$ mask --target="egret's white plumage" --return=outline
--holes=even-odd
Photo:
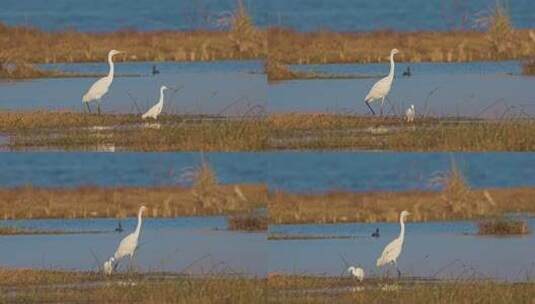
[[[104,272],[107,274],[111,274],[112,270],[117,268],[118,263],[123,257],[129,257],[131,261],[133,257],[138,246],[139,238],[141,232],[142,220],[142,216],[143,212],[147,209],[145,206],[141,206],[138,213],[138,220],[136,228],[134,232],[126,236],[120,243],[115,253],[109,260],[104,263]]]
[[[161,86],[160,90],[160,94],[159,101],[145,113],[142,115],[142,119],[150,118],[157,119],[158,115],[162,112],[164,100],[164,91],[168,88],[165,86]]]
[[[406,117],[406,121],[409,122],[414,122],[415,116],[416,114],[414,105],[411,105],[406,111],[405,115]]]
[[[89,102],[97,101],[98,109],[100,114],[100,102],[102,98],[108,91],[113,81],[114,75],[114,69],[113,56],[122,53],[122,52],[115,50],[111,50],[108,54],[109,71],[108,75],[96,81],[82,97],[82,103],[85,104],[89,112],[90,112]]]
[[[364,279],[365,273],[363,269],[359,267],[356,267],[350,266],[347,271],[354,277],[359,281],[362,282]]]
[[[364,100],[366,104],[369,108],[373,115],[375,115],[374,111],[369,103],[377,100],[381,100],[381,116],[383,111],[384,100],[389,93],[391,89],[395,71],[394,55],[400,52],[396,49],[392,49],[390,55],[390,70],[389,75],[375,83],[367,95]]]
[[[381,256],[377,260],[377,266],[379,267],[388,264],[393,263],[397,268],[397,260],[401,252],[403,246],[405,230],[405,226],[404,222],[406,217],[411,214],[407,211],[402,211],[400,215],[400,232],[399,236],[387,245],[383,251]],[[401,274],[398,268],[398,274],[401,275]]]

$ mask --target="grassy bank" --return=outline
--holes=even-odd
[[[315,223],[374,222],[398,222],[400,210],[407,210],[411,212],[410,221],[427,221],[473,219],[483,219],[513,212],[530,213],[535,212],[535,206],[533,197],[535,197],[535,188],[516,188],[477,190],[464,189],[460,188],[435,192],[427,191],[387,192],[353,193],[349,192],[332,192],[324,194],[292,194],[280,192],[273,194],[269,202],[271,223],[280,224]]]
[[[83,303],[93,302],[104,303],[294,303],[456,303],[532,303],[532,296],[535,291],[535,284],[531,282],[519,283],[503,283],[488,281],[436,281],[367,279],[362,283],[357,283],[354,279],[347,277],[325,277],[274,275],[266,279],[220,276],[212,276],[193,278],[176,275],[138,274],[127,274],[105,277],[98,273],[0,269],[0,303],[31,303],[54,302]]]
[[[532,303],[532,296],[535,291],[535,283],[502,283],[481,281],[425,282],[414,281],[398,282],[393,282],[378,280],[366,280],[361,284],[350,278],[316,277],[290,276],[276,276],[269,279],[268,284],[268,292],[271,303],[412,303],[528,303]]]
[[[140,205],[144,204],[149,209],[145,216],[152,217],[166,217],[231,214],[250,211],[266,206],[267,192],[265,185],[231,185],[204,184],[186,188],[177,187],[131,188],[126,187],[114,188],[84,187],[68,189],[52,189],[28,187],[0,189],[0,217],[6,219],[64,218],[81,218],[114,217],[120,218],[136,215]]]
[[[92,33],[69,30],[54,32],[48,32],[28,27],[14,27],[0,24],[0,44],[3,48],[0,52],[0,63],[20,64],[90,62],[105,62],[110,48],[126,51],[125,55],[115,57],[116,61],[199,61],[259,59],[267,57],[267,41],[265,31],[255,28],[246,13],[238,10],[234,13],[228,29],[219,31],[154,31],[146,32],[131,30],[124,30],[108,33]]]
[[[378,118],[336,114],[307,114],[294,113],[272,115],[267,118],[270,132],[269,137],[271,148],[278,149],[313,150],[339,150],[343,149],[362,150],[425,151],[535,151],[535,141],[531,135],[535,130],[535,122],[530,119],[523,119],[515,118],[489,121],[485,120],[456,118],[418,118],[415,124],[407,124],[401,118],[395,117]]]
[[[381,118],[336,114],[302,114],[298,113],[265,115],[252,113],[246,116],[233,118],[172,115],[163,115],[157,123],[147,123],[135,115],[90,115],[72,112],[0,112],[0,132],[8,136],[5,148],[16,150],[50,149],[73,150],[106,150],[110,149],[132,151],[255,151],[278,150],[381,150],[406,151],[535,151],[535,139],[532,135],[535,131],[535,121],[521,118],[494,120],[439,118],[418,118],[414,124],[407,124],[401,118],[391,117]]]
[[[401,32],[385,31],[354,33],[345,33],[325,31],[302,33],[287,29],[270,29],[268,33],[269,47],[269,57],[273,60],[288,64],[362,63],[375,63],[386,62],[391,49],[397,48],[401,51],[397,56],[397,60],[401,62],[460,62],[481,61],[514,60],[524,59],[535,55],[535,47],[534,30],[511,30],[504,39],[499,37],[493,38],[488,32],[480,31],[424,32]]]
[[[110,149],[140,151],[253,151],[266,149],[267,139],[267,127],[263,118],[253,113],[249,116],[237,118],[167,115],[161,116],[157,123],[142,121],[140,117],[135,115],[92,115],[70,112],[48,112],[0,112],[0,132],[9,135],[8,148],[17,150],[32,149],[93,150]]]
[[[24,270],[0,269],[0,276],[0,303],[54,303],[58,302],[65,303],[192,303],[265,303],[265,280],[261,279],[224,276],[212,276],[196,278],[177,276],[164,276],[135,274],[117,275],[109,278],[97,273]]]

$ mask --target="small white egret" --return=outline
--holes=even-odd
[[[411,105],[406,111],[405,115],[406,121],[410,123],[413,122],[414,122],[415,116],[416,114],[414,105],[411,104]]]
[[[88,103],[95,101],[97,102],[98,112],[100,115],[100,105],[102,97],[107,93],[113,81],[114,75],[114,69],[113,56],[124,52],[122,52],[115,50],[111,50],[108,54],[109,71],[108,75],[96,81],[90,88],[84,96],[83,94],[82,102],[87,108],[90,113],[91,110]]]
[[[350,266],[347,271],[360,282],[362,282],[364,279],[365,273],[363,269],[359,267],[356,267]]]
[[[107,275],[111,275],[113,270],[113,265],[115,261],[114,257],[111,257],[109,260],[104,263],[103,268],[105,274]]]
[[[152,107],[145,113],[142,115],[142,119],[150,118],[157,119],[157,118],[162,111],[163,107],[164,99],[164,90],[169,89],[165,86],[161,86],[160,91],[160,93],[159,102],[157,103]]]
[[[144,206],[141,206],[138,213],[138,220],[136,228],[134,232],[126,236],[120,243],[116,251],[112,257],[108,261],[104,263],[104,272],[107,274],[111,274],[112,269],[116,269],[121,259],[128,256],[130,258],[130,262],[132,262],[135,253],[138,246],[139,237],[141,232],[142,220],[142,213],[148,209]]]
[[[404,222],[406,217],[411,214],[405,210],[400,213],[400,235],[386,246],[381,255],[377,260],[377,268],[391,263],[395,265],[398,272],[399,278],[402,274],[397,266],[397,260],[401,252],[404,240],[405,226]]]
[[[371,106],[370,107],[370,102],[377,100],[381,100],[381,115],[383,115],[383,110],[384,100],[389,93],[391,88],[394,76],[395,70],[394,55],[400,52],[396,49],[392,49],[390,55],[390,70],[389,75],[375,83],[367,95],[364,100],[366,104],[369,108],[373,115],[375,115],[375,112]]]

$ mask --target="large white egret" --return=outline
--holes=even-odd
[[[369,103],[377,100],[381,100],[381,115],[383,115],[384,100],[390,92],[395,72],[395,68],[394,55],[400,52],[396,49],[392,49],[390,55],[390,70],[389,75],[375,83],[367,95],[364,100],[366,104],[369,108],[373,115],[375,115],[375,111],[373,109]]]
[[[142,119],[150,118],[157,119],[157,118],[162,111],[163,107],[164,99],[164,90],[169,89],[165,86],[161,86],[160,91],[160,93],[159,102],[157,103],[152,107],[145,113],[142,115]]]
[[[415,116],[416,114],[414,105],[411,105],[406,111],[405,115],[406,121],[410,123],[410,122],[414,122]]]
[[[82,102],[87,108],[90,113],[91,111],[89,103],[95,101],[97,102],[98,112],[100,115],[100,105],[102,97],[107,93],[113,81],[114,75],[114,69],[113,56],[122,53],[122,52],[115,50],[111,50],[108,54],[109,71],[108,75],[96,81],[90,88],[84,96],[83,94]]]
[[[141,206],[138,213],[138,220],[136,228],[134,232],[126,236],[120,243],[115,253],[109,260],[105,262],[103,267],[106,274],[111,274],[112,270],[116,269],[121,259],[128,256],[131,262],[138,247],[139,237],[141,232],[142,220],[142,213],[148,209],[144,206]]]
[[[400,213],[400,235],[386,246],[381,255],[377,260],[377,267],[383,266],[387,264],[394,264],[398,272],[399,278],[402,274],[397,266],[397,260],[401,252],[403,246],[405,230],[405,226],[404,222],[406,217],[411,214],[405,210]]]
[[[350,266],[347,271],[360,282],[362,282],[364,278],[365,274],[364,270],[362,268],[358,267]]]

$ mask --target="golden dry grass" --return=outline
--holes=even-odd
[[[7,62],[41,63],[76,62],[89,62],[104,61],[110,48],[118,49],[127,52],[122,56],[117,56],[116,61],[195,61],[259,59],[267,56],[267,41],[265,31],[255,28],[252,23],[244,6],[240,2],[237,11],[233,14],[231,28],[227,31],[164,31],[142,32],[131,30],[121,30],[110,33],[89,33],[70,30],[55,32],[47,32],[27,27],[14,27],[0,24],[0,44],[2,48],[0,55],[0,63]]]
[[[361,63],[371,63],[386,62],[391,49],[396,47],[401,51],[397,58],[401,62],[462,62],[491,60],[520,59],[528,58],[535,54],[535,42],[530,37],[530,30],[511,30],[507,35],[506,43],[502,38],[496,43],[487,32],[473,31],[427,32],[400,32],[384,31],[353,33],[344,33],[325,31],[302,33],[287,29],[273,28],[268,31],[269,49],[269,57],[273,60],[289,64]],[[507,50],[504,52],[497,52],[497,48]]]
[[[0,189],[0,217],[5,219],[66,218],[122,217],[135,216],[140,205],[145,204],[149,209],[146,215],[150,217],[166,217],[229,214],[247,211],[266,206],[267,194],[266,186],[261,185],[215,185],[208,190],[197,187],[188,188],[176,187],[132,188],[127,187],[111,188],[83,187],[70,189],[52,189],[28,187]]]
[[[513,212],[526,213],[535,212],[535,206],[534,202],[535,188],[508,188],[499,189],[471,190],[458,196],[447,191],[438,192],[424,191],[358,193],[348,192],[332,192],[324,194],[294,194],[279,192],[272,194],[268,204],[270,212],[270,223],[277,224],[312,223],[374,222],[395,222],[399,220],[399,212],[404,209],[411,212],[410,221],[456,220],[465,219],[481,219]]]

